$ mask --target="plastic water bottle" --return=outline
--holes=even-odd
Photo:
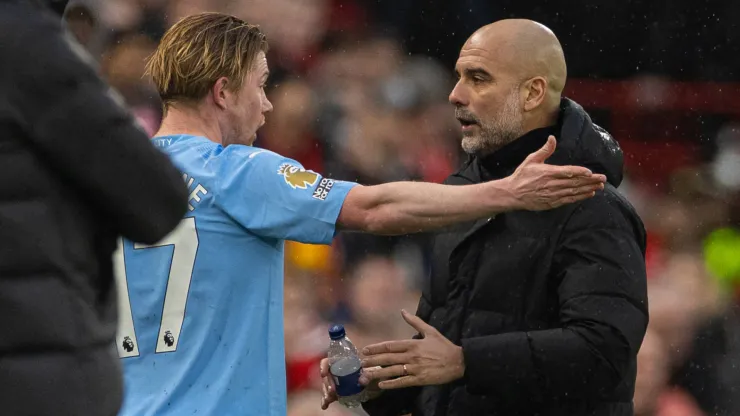
[[[330,372],[333,377],[339,402],[349,408],[359,407],[363,399],[364,386],[359,383],[359,379],[362,372],[361,363],[356,347],[352,343],[346,336],[345,330],[342,325],[334,325],[329,328],[330,341],[328,353],[328,357],[330,368]]]

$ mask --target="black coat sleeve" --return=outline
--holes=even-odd
[[[420,387],[414,387],[405,389],[391,390],[387,390],[380,396],[363,404],[363,409],[371,416],[394,416],[410,414],[412,410],[413,403],[415,398],[420,392]]]
[[[508,333],[462,340],[462,344],[466,366],[465,380],[468,391],[474,394],[514,395],[518,397],[551,397],[587,398],[613,391],[631,371],[648,324],[646,277],[644,258],[645,236],[641,222],[614,191],[601,193],[578,206],[565,224],[550,266],[550,278],[555,280],[559,301],[560,328],[539,331]]]
[[[28,7],[25,16],[5,16],[0,22],[4,26],[0,48],[3,63],[0,67],[4,79],[0,83],[5,90],[5,104],[28,143],[52,170],[80,192],[119,233],[131,240],[153,244],[173,229],[187,210],[187,190],[180,174],[164,153],[155,148],[144,131],[137,125],[118,97],[98,76],[88,55],[61,29],[61,23]]]

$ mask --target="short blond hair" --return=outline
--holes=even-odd
[[[151,76],[162,100],[165,112],[174,102],[196,102],[205,97],[218,79],[226,76],[229,81],[227,88],[234,91],[239,89],[247,73],[252,69],[259,52],[267,52],[268,46],[266,37],[259,27],[232,16],[219,13],[206,12],[186,17],[176,23],[166,32],[153,55],[149,59],[146,66],[146,74]]]

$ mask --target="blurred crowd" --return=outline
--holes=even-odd
[[[406,48],[426,33],[412,33],[397,22],[416,1],[399,1],[398,13],[380,22],[376,15],[386,11],[361,1],[309,0],[108,0],[104,2],[82,0],[68,12],[68,26],[82,44],[98,59],[103,76],[121,93],[146,130],[153,135],[161,118],[161,106],[150,82],[143,76],[144,64],[167,27],[184,15],[205,10],[227,12],[261,25],[268,35],[271,78],[268,94],[274,108],[255,144],[300,161],[306,168],[322,172],[331,177],[371,184],[399,180],[443,181],[464,159],[459,143],[459,128],[446,98],[454,83],[449,58],[441,61],[433,49],[425,53]],[[635,400],[637,416],[740,415],[740,352],[740,116],[724,116],[702,137],[704,153],[693,162],[659,172],[660,181],[640,175],[640,169],[627,154],[627,179],[620,189],[640,212],[650,236],[647,259],[651,321],[638,361],[638,379]],[[374,342],[411,337],[413,330],[400,319],[400,308],[414,311],[427,270],[428,236],[420,235],[389,238],[347,233],[339,236],[332,247],[287,243],[285,290],[285,334],[290,416],[346,415],[350,412],[336,405],[327,414],[319,410],[318,360],[326,353],[329,322],[345,323],[350,338],[360,347]],[[462,14],[463,26],[487,23],[484,15]],[[642,154],[639,162],[660,165],[670,152],[653,152],[654,161]],[[603,110],[593,116],[610,131],[618,129]],[[463,6],[491,8],[490,3],[470,0]],[[720,81],[732,80],[737,74],[724,68]],[[670,148],[665,135],[655,135],[659,147]],[[682,117],[701,118],[701,108]]]

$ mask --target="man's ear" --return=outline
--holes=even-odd
[[[524,111],[530,111],[540,106],[541,103],[545,100],[548,87],[548,82],[544,77],[538,76],[525,82],[525,88],[526,92],[524,106]]]
[[[229,81],[227,77],[222,77],[217,79],[211,89],[211,93],[213,97],[214,102],[218,107],[222,109],[226,109],[227,105],[227,94],[229,93],[227,89]]]

